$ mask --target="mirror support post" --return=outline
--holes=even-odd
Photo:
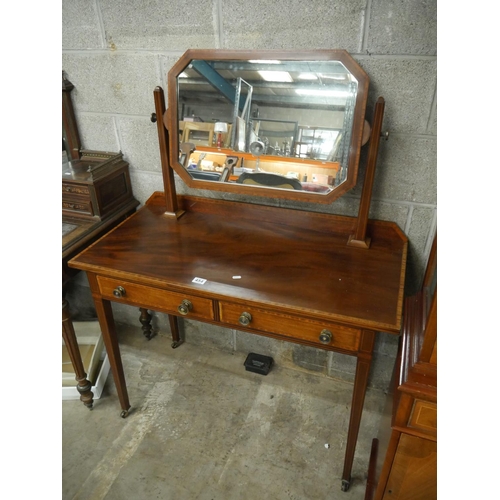
[[[179,218],[185,211],[178,209],[178,203],[175,186],[174,173],[169,160],[169,141],[168,132],[164,124],[163,118],[165,113],[165,101],[163,89],[157,86],[154,91],[155,110],[156,116],[161,118],[156,121],[157,125],[161,163],[162,169],[166,207],[165,217],[166,216]]]
[[[379,97],[375,105],[374,116],[366,169],[360,204],[356,224],[356,228],[354,234],[350,236],[347,245],[366,249],[370,248],[371,238],[366,235],[367,224],[371,199],[378,153],[380,139],[385,105],[385,101],[383,97]]]
[[[71,92],[74,88],[74,86],[65,76],[63,71],[62,78],[62,122],[68,149],[69,156],[70,156],[69,160],[76,160],[80,159],[81,143],[71,96]]]

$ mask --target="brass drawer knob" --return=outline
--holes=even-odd
[[[116,297],[120,298],[124,297],[126,293],[125,289],[121,286],[118,286],[118,287],[114,289],[113,294]]]
[[[193,306],[192,304],[189,300],[185,299],[184,299],[178,307],[178,312],[182,315],[186,315],[192,310]]]
[[[239,319],[239,323],[243,326],[248,326],[250,323],[252,319],[252,318],[251,314],[247,312],[243,312],[240,316]]]
[[[331,331],[325,329],[323,330],[322,330],[319,336],[319,341],[324,344],[328,344],[330,343],[332,339],[332,335]]]

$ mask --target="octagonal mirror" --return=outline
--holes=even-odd
[[[316,202],[331,202],[356,185],[369,81],[368,76],[345,50],[313,51],[251,51],[189,50],[175,63],[168,76],[168,109],[163,120],[169,132],[170,165],[190,187]]]

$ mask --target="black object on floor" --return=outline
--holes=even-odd
[[[267,375],[270,371],[273,364],[273,358],[266,356],[254,353],[249,353],[244,363],[246,370],[264,375]]]

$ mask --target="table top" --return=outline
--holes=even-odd
[[[408,239],[395,223],[382,221],[369,221],[367,233],[371,236],[371,247],[366,249],[347,246],[349,235],[353,233],[356,219],[319,213],[179,195],[179,204],[186,212],[178,219],[165,215],[164,194],[157,192],[132,216],[70,261],[70,267],[175,291],[183,291],[214,299],[245,303],[268,307],[281,312],[336,321],[342,324],[394,333],[400,332]],[[207,280],[202,283],[192,281],[196,278]]]
[[[124,205],[118,210],[116,210],[103,219],[95,218],[89,220],[76,217],[72,217],[63,215],[62,220],[62,255],[63,261],[67,260],[73,256],[82,249],[115,225],[123,218],[134,211],[139,204],[138,200],[132,199]]]

